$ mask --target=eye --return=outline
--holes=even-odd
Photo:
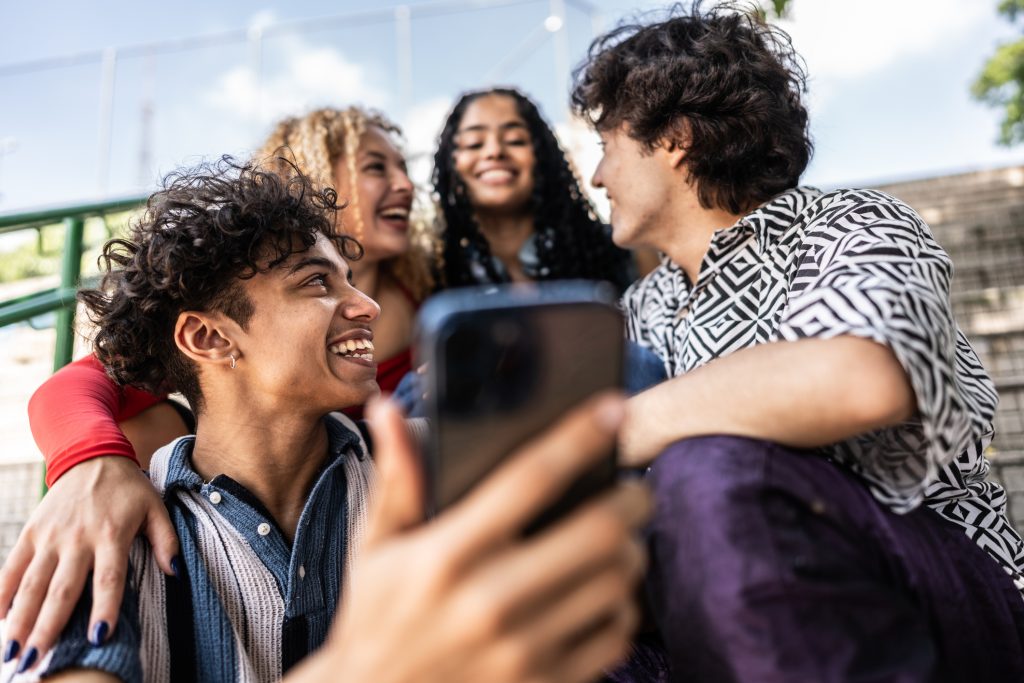
[[[322,288],[326,289],[327,285],[327,273],[319,273],[306,280],[303,284],[303,286],[309,286]]]
[[[523,147],[529,145],[530,141],[527,139],[521,138],[515,138],[504,141],[506,145],[512,146]]]
[[[366,173],[383,174],[386,170],[384,162],[374,162],[367,165],[362,168],[362,172]]]

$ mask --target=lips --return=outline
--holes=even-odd
[[[377,218],[393,228],[400,231],[406,231],[409,225],[410,207],[408,204],[386,206],[377,211]]]
[[[510,183],[514,181],[517,175],[515,172],[507,168],[493,168],[484,170],[476,174],[476,178],[484,184],[493,185],[501,185]]]

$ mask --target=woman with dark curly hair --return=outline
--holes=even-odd
[[[503,87],[465,93],[458,101],[444,124],[434,161],[433,182],[439,207],[443,249],[442,284],[452,287],[495,282],[581,278],[610,281],[621,292],[634,279],[630,254],[612,244],[609,229],[598,220],[562,148],[532,101],[516,90]]]

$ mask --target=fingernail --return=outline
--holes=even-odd
[[[180,556],[176,555],[171,558],[170,563],[171,568],[173,573],[176,578],[181,578],[180,571]]]
[[[36,647],[31,647],[22,659],[17,669],[16,673],[19,674],[23,673],[29,669],[35,662],[38,655],[38,651]]]
[[[109,629],[109,624],[105,621],[100,620],[93,626],[89,640],[92,645],[96,647],[100,646],[105,642]]]
[[[3,662],[6,663],[12,660],[17,654],[20,649],[20,643],[16,640],[11,639],[5,646],[3,656]]]
[[[610,431],[615,431],[620,427],[625,415],[625,401],[621,398],[609,398],[602,401],[598,408],[596,417],[598,422],[605,428]]]

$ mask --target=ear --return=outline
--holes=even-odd
[[[686,151],[685,146],[677,143],[667,143],[666,150],[667,160],[673,169],[679,169],[683,167],[686,156]]]
[[[179,315],[175,325],[174,338],[178,349],[193,361],[200,364],[204,363],[225,364],[230,363],[232,354],[236,360],[240,358],[241,354],[234,340],[239,332],[238,324],[222,313],[212,312],[183,311]]]
[[[667,154],[667,158],[672,168],[678,169],[683,167],[691,139],[691,129],[689,121],[684,118],[674,126],[669,138],[664,143],[664,148]]]

